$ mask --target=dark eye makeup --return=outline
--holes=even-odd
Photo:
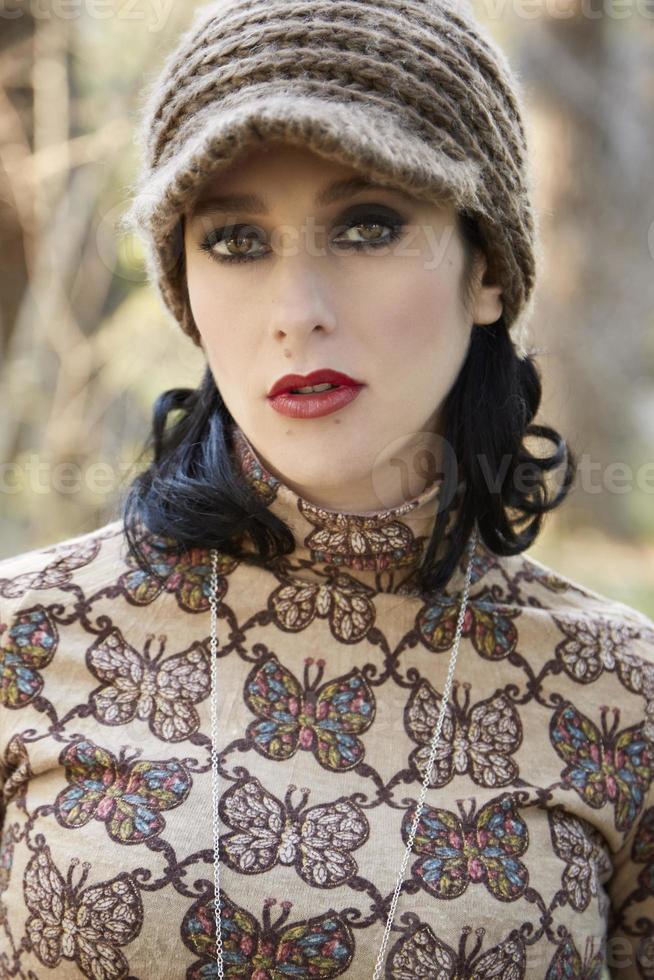
[[[340,217],[334,228],[339,237],[354,228],[377,226],[388,229],[388,233],[379,239],[364,241],[356,241],[337,239],[332,242],[339,250],[347,251],[368,252],[390,244],[398,240],[404,232],[406,221],[394,211],[379,205],[367,205],[363,204],[351,209],[344,215]],[[216,246],[221,243],[246,243],[252,241],[261,230],[252,224],[242,223],[229,225],[211,230],[198,247],[204,253],[208,253],[210,258],[221,263],[247,262],[262,259],[271,254],[270,250],[239,254],[225,254],[216,251]]]

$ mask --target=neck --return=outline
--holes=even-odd
[[[439,474],[420,491],[400,505],[362,512],[352,508],[328,508],[299,494],[266,466],[240,428],[236,424],[231,428],[235,465],[250,487],[274,514],[283,520],[293,534],[294,548],[293,553],[274,560],[276,572],[323,584],[337,576],[378,591],[418,591],[418,573],[438,515],[444,504],[442,500],[443,475]],[[455,520],[461,491],[460,487],[451,506],[436,556],[437,561],[447,549],[447,539]]]

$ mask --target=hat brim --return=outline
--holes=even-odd
[[[149,231],[158,245],[165,243],[183,210],[191,206],[207,182],[258,145],[276,142],[302,145],[331,160],[363,170],[371,179],[398,187],[418,197],[430,200],[449,200],[458,206],[483,208],[479,196],[480,162],[467,156],[457,160],[447,152],[447,144],[454,153],[461,153],[447,132],[434,129],[432,142],[427,138],[430,134],[415,135],[392,115],[368,101],[342,103],[288,89],[253,93],[252,86],[241,91],[231,102],[217,108],[215,102],[192,116],[171,142],[173,155],[157,165],[156,171],[137,191],[130,212],[132,223]]]
[[[121,225],[138,234],[145,243],[149,278],[157,280],[166,305],[197,343],[196,329],[190,320],[185,284],[183,214],[190,211],[206,185],[251,149],[276,142],[304,146],[331,160],[354,167],[378,183],[396,187],[420,199],[437,202],[448,201],[458,208],[467,208],[479,218],[492,245],[497,236],[500,256],[505,253],[507,231],[496,224],[484,186],[481,160],[463,153],[448,131],[422,123],[420,131],[410,129],[414,118],[407,107],[407,123],[382,108],[368,97],[346,103],[299,91],[287,82],[272,89],[270,84],[248,86],[218,105],[215,100],[186,119],[172,138],[164,141],[165,156],[143,176]],[[516,308],[526,300],[510,270],[504,274],[505,315],[511,322]],[[149,135],[156,147],[157,133]]]

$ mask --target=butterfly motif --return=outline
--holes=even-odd
[[[609,879],[613,871],[613,867],[608,847],[598,831],[583,819],[567,812],[559,805],[548,811],[548,817],[553,847],[555,852],[566,864],[562,877],[562,885],[571,906],[578,911],[584,911],[588,906],[592,896],[599,896],[601,905],[606,898],[601,885]]]
[[[475,929],[476,942],[470,951],[465,950],[472,930],[469,926],[463,927],[457,951],[435,935],[429,924],[421,924],[408,937],[404,936],[390,949],[386,977],[390,980],[416,980],[421,977],[437,980],[498,980],[524,980],[526,967],[525,944],[519,934],[513,933],[496,945],[481,953],[485,929],[481,927]]]
[[[21,611],[15,616],[13,624],[6,630],[0,664],[2,671],[0,693],[0,703],[5,707],[15,709],[23,708],[39,695],[43,687],[44,681],[40,673],[52,660],[58,645],[58,633],[57,628],[47,609],[41,605],[35,606]]]
[[[24,740],[20,733],[16,733],[9,740],[5,749],[4,758],[0,760],[0,829],[3,825],[2,813],[10,800],[16,806],[25,810],[25,801],[29,780],[35,776],[30,764],[28,751]]]
[[[641,631],[627,622],[599,615],[595,618],[576,618],[572,623],[552,615],[554,621],[566,638],[556,646],[555,655],[560,659],[567,674],[575,681],[586,684],[594,682],[604,671],[617,671],[619,678],[628,689],[638,693],[638,674],[643,662],[629,650],[634,640],[641,636]]]
[[[42,590],[60,587],[70,582],[74,570],[92,562],[99,552],[101,545],[101,539],[110,535],[99,534],[82,544],[73,542],[66,544],[59,543],[50,549],[44,549],[43,554],[57,553],[56,559],[37,571],[23,573],[10,579],[0,579],[0,595],[10,598],[17,598],[32,590]]]
[[[248,443],[246,438],[238,426],[234,425],[230,429],[234,448],[233,459],[235,469],[245,480],[258,498],[268,505],[274,500],[280,487],[280,481],[271,473],[263,468],[259,460]]]
[[[312,560],[331,565],[347,565],[359,569],[370,569],[380,571],[390,567],[398,568],[415,562],[422,552],[422,538],[415,538],[410,527],[398,518],[413,508],[405,505],[386,511],[382,518],[379,514],[369,517],[350,514],[335,513],[300,498],[298,504],[300,512],[314,528],[306,537],[304,543],[311,552]]]
[[[468,605],[463,624],[462,636],[469,637],[476,651],[486,660],[500,660],[510,655],[517,646],[518,634],[513,620],[518,616],[519,612],[500,612],[489,590],[483,588]],[[438,594],[431,598],[417,614],[415,624],[421,641],[430,651],[441,652],[449,650],[454,642],[460,607],[460,597]]]
[[[635,945],[635,959],[637,966],[639,975],[645,980],[654,980],[654,935],[643,935],[641,939],[636,943],[632,943],[632,950]],[[604,976],[610,979],[608,972],[601,977],[604,980]]]
[[[327,585],[305,582],[298,580],[282,585],[271,594],[269,601],[276,623],[283,629],[290,632],[298,632],[307,628],[316,616],[328,618],[331,631],[335,638],[344,643],[357,643],[367,635],[375,621],[375,607],[370,597],[374,591],[361,583],[355,583],[347,576],[339,574]]]
[[[641,863],[645,865],[638,878],[639,884],[650,895],[654,895],[654,807],[650,807],[643,813],[632,846],[631,856],[635,863]]]
[[[161,832],[166,825],[159,812],[178,807],[188,797],[192,782],[191,777],[184,764],[176,760],[158,761],[134,760],[125,756],[126,747],[122,747],[119,760],[111,752],[86,739],[79,739],[66,747],[60,755],[59,762],[65,769],[66,778],[71,785],[59,792],[54,804],[54,812],[59,824],[69,829],[76,829],[85,825],[92,819],[103,821],[112,840],[122,844],[140,844]]]
[[[172,539],[147,533],[140,541],[140,547],[147,556],[157,574],[163,581],[141,568],[133,555],[129,554],[126,560],[131,569],[120,576],[116,588],[124,592],[126,599],[132,604],[141,606],[151,604],[163,591],[174,594],[181,609],[188,612],[203,612],[209,609],[209,597],[211,582],[211,569],[210,556],[207,549],[192,548],[180,556],[176,548],[172,547]],[[239,562],[219,551],[217,566],[218,577],[217,600],[221,601],[227,590],[227,577],[237,566]]]
[[[72,884],[72,872],[80,860],[73,858],[66,882],[52,859],[50,849],[46,844],[32,856],[24,872],[24,893],[26,903],[31,914],[25,928],[35,954],[46,967],[53,969],[63,960],[74,961],[81,972],[91,980],[116,980],[129,974],[129,965],[119,947],[127,945],[138,935],[143,919],[143,908],[140,895],[129,874],[123,872],[111,879],[82,889],[91,865],[83,861],[81,877],[76,886]]]
[[[273,923],[270,909],[277,903],[275,898],[265,899],[261,926],[249,912],[232,902],[221,889],[221,935],[225,978],[261,977],[274,979],[314,977],[326,980],[344,974],[352,962],[355,946],[354,936],[348,923],[332,908],[324,914],[286,925],[293,902],[281,901],[281,913]],[[216,975],[216,938],[214,896],[213,889],[209,895],[196,901],[185,914],[181,928],[182,941],[198,958],[186,971],[186,980],[205,980]]]
[[[522,559],[520,563],[519,579],[527,583],[538,583],[553,593],[562,594],[572,591],[584,596],[590,597],[589,593],[579,588],[572,583],[562,578],[551,569],[537,561],[531,554],[528,560]]]
[[[4,916],[4,907],[1,900],[3,894],[7,889],[9,885],[14,856],[14,847],[15,843],[19,838],[19,826],[17,823],[10,826],[7,826],[0,837],[0,923],[2,923]]]
[[[184,740],[197,731],[200,725],[199,715],[194,706],[208,696],[210,689],[210,656],[202,643],[195,642],[188,649],[162,660],[166,639],[165,635],[159,637],[160,649],[154,657],[150,657],[150,647],[155,635],[149,634],[145,644],[145,654],[141,655],[125,641],[119,629],[113,628],[98,640],[87,650],[86,661],[89,670],[102,684],[89,695],[96,717],[105,724],[116,726],[125,724],[136,718],[142,721],[148,721],[150,730],[160,739],[171,742]]]
[[[556,951],[546,973],[546,980],[597,980],[601,980],[603,974],[604,958],[601,951],[595,952],[592,937],[588,938],[586,942],[583,961],[575,943],[570,934],[566,934]]]
[[[470,583],[471,588],[492,570],[498,567],[497,558],[486,547],[482,541],[478,541],[472,557]],[[404,594],[414,596],[425,593],[420,581],[420,567],[416,565],[401,582],[394,591],[398,594]],[[458,563],[458,574],[454,574],[444,588],[444,595],[451,595],[456,599],[456,594],[459,590],[459,573],[463,584],[466,575],[469,556],[466,547]],[[445,537],[447,537],[456,521],[457,511],[456,501],[446,524]]]
[[[488,572],[498,568],[498,560],[496,555],[490,551],[483,541],[478,540],[472,559],[470,584],[473,586],[489,573]],[[461,571],[465,572],[467,565],[467,558],[462,557],[459,563],[459,567]]]
[[[518,766],[510,756],[519,748],[522,741],[522,729],[517,711],[505,693],[499,692],[470,707],[470,684],[454,681],[452,702],[447,705],[433,764],[430,786],[440,787],[448,783],[455,774],[463,775],[469,773],[474,782],[487,787],[503,786],[512,782],[518,774]],[[443,698],[428,681],[422,680],[409,698],[406,711],[406,727],[410,737],[420,745],[408,758],[423,780],[429,759],[432,739]],[[461,685],[465,692],[463,704],[459,703],[459,692]]]
[[[437,898],[448,899],[456,898],[466,890],[470,882],[483,883],[491,894],[501,901],[512,901],[520,897],[527,887],[529,878],[528,870],[520,858],[527,850],[529,839],[527,826],[518,813],[514,801],[509,793],[488,801],[477,813],[474,797],[469,811],[465,812],[462,801],[457,801],[460,817],[449,811],[424,805],[419,819],[412,850],[421,856],[412,867],[412,871],[426,890]],[[402,835],[407,845],[417,806],[413,806],[406,811],[402,823]]]
[[[561,773],[562,784],[567,788],[573,788],[588,805],[596,809],[601,808],[609,801],[615,804],[615,825],[617,830],[626,831],[631,827],[643,803],[644,794],[652,776],[652,761],[648,744],[640,723],[617,732],[621,711],[617,708],[613,708],[614,720],[610,730],[607,723],[608,706],[600,706],[602,733],[593,722],[567,701],[554,714],[550,723],[550,736],[553,747],[566,764]]]
[[[291,758],[299,748],[313,752],[319,763],[328,770],[342,772],[353,768],[363,759],[365,748],[358,736],[369,728],[375,718],[375,701],[372,691],[358,668],[354,668],[347,674],[317,687],[324,674],[325,659],[317,660],[318,673],[313,683],[309,684],[308,671],[315,659],[305,657],[304,690],[291,672],[282,666],[275,655],[270,655],[252,669],[245,683],[244,698],[249,708],[260,720],[248,724],[247,735],[256,751],[267,758],[280,761]]]
[[[289,785],[283,803],[264,789],[257,778],[249,778],[238,782],[222,796],[219,804],[220,816],[227,826],[235,828],[234,832],[223,835],[220,840],[220,852],[228,866],[241,873],[256,874],[270,870],[278,863],[285,866],[294,866],[304,881],[313,886],[325,888],[340,885],[357,873],[357,864],[348,852],[360,847],[369,837],[369,826],[363,811],[356,804],[344,799],[303,809],[311,790],[301,787],[302,798],[296,806],[291,803],[291,796],[297,787]]]

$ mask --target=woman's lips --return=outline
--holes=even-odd
[[[351,377],[345,373],[331,368],[318,368],[305,375],[293,373],[282,376],[273,384],[268,393],[268,397],[273,398],[280,394],[288,392],[294,392],[302,388],[318,386],[328,383],[334,386],[359,386],[365,383]]]
[[[331,414],[343,408],[357,398],[364,385],[343,385],[321,392],[302,394],[294,394],[290,392],[285,392],[268,399],[273,409],[280,414],[288,417],[301,419],[310,418],[316,418]]]

